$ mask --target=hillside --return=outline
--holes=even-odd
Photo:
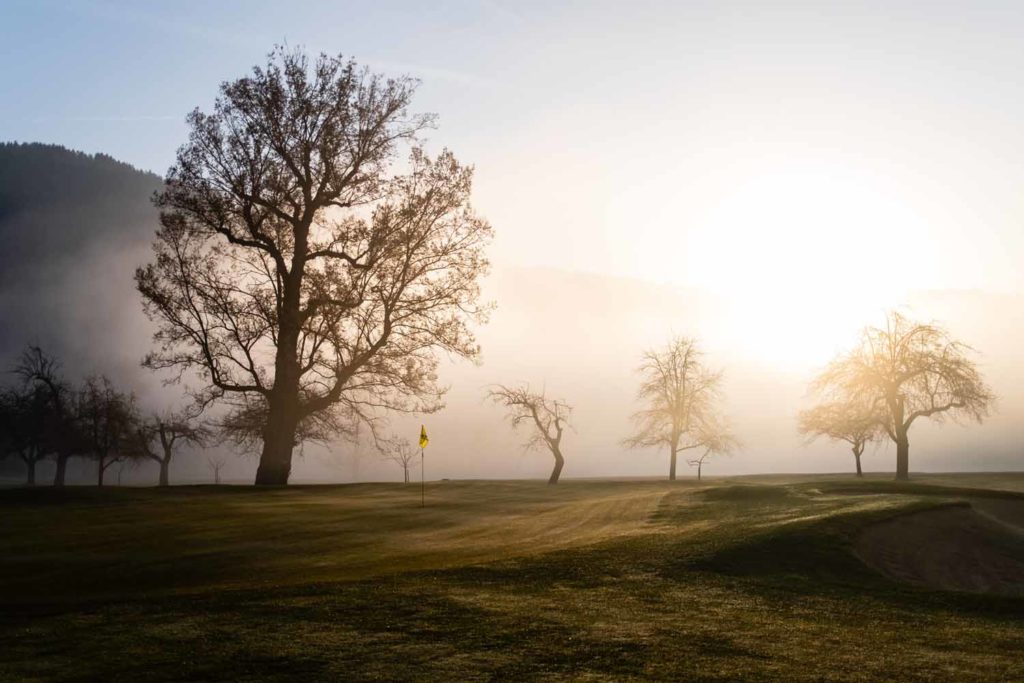
[[[161,184],[160,178],[103,155],[89,155],[53,145],[0,143],[0,241],[5,247],[0,253],[0,328],[0,360],[6,364],[28,341],[39,342],[62,356],[73,369],[125,374],[129,367],[120,354],[127,336],[144,322],[130,280],[147,248],[157,224],[157,214],[150,197]],[[111,359],[110,349],[118,351]]]
[[[138,392],[154,389],[159,383],[138,367],[148,342],[149,330],[132,283],[133,270],[148,257],[149,244],[157,224],[157,213],[150,200],[162,179],[101,154],[89,155],[54,145],[1,143],[0,150],[0,290],[0,370],[7,372],[27,343],[38,343],[62,359],[67,374],[73,378],[86,374],[105,373]],[[19,464],[8,460],[0,466],[14,476],[20,476]],[[84,464],[75,462],[72,473]]]
[[[89,155],[54,145],[9,143],[0,143],[0,235],[5,247],[0,256],[0,284],[7,286],[21,278],[80,258],[82,253],[148,241],[154,227],[156,214],[150,198],[161,183],[159,176],[138,170],[103,154]]]

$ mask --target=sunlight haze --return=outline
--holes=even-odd
[[[815,3],[529,2],[376,3],[373,7],[343,3],[180,3],[174,6],[96,0],[69,3],[5,1],[0,57],[21,66],[1,75],[0,138],[54,142],[164,174],[187,134],[184,117],[194,107],[209,109],[219,82],[243,75],[277,43],[349,55],[373,69],[422,79],[413,109],[438,113],[438,128],[425,133],[428,149],[447,147],[476,168],[473,204],[496,228],[486,289],[499,306],[482,334],[484,364],[479,368],[456,364],[443,375],[453,386],[442,421],[453,419],[452,405],[466,406],[484,422],[451,435],[467,449],[439,464],[439,474],[511,475],[543,469],[542,457],[517,455],[519,444],[494,411],[478,405],[482,386],[519,379],[576,397],[602,392],[576,439],[592,454],[582,471],[607,476],[623,466],[638,474],[658,472],[663,458],[655,453],[622,455],[618,448],[632,403],[638,354],[674,334],[697,336],[729,381],[728,404],[753,448],[721,463],[722,472],[844,467],[843,449],[822,444],[803,450],[793,428],[811,375],[889,309],[902,308],[926,319],[949,312],[940,302],[960,291],[983,297],[1017,297],[1024,288],[1024,193],[1024,99],[1023,7],[1018,3]],[[994,364],[992,341],[1016,319],[984,304],[957,304],[948,325]],[[999,418],[1009,430],[1017,404],[1016,382],[1004,374]],[[565,286],[571,300],[522,291],[522,279],[538,278],[540,292]],[[144,339],[125,349],[119,367],[129,368],[147,348]],[[1017,446],[1001,440],[1004,456],[986,455],[1005,467]],[[993,311],[963,327],[971,309]],[[145,392],[157,392],[157,378],[145,377]]]

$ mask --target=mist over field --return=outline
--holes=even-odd
[[[449,386],[445,409],[434,415],[390,417],[394,430],[412,438],[425,423],[432,434],[426,474],[431,478],[539,478],[551,467],[547,453],[523,450],[524,435],[511,430],[501,410],[483,401],[487,388],[496,383],[528,382],[574,405],[574,429],[565,437],[566,477],[640,477],[664,475],[667,455],[654,449],[627,450],[620,444],[630,430],[629,416],[636,408],[637,368],[641,352],[676,334],[696,336],[706,350],[708,364],[725,371],[724,406],[743,445],[734,455],[717,459],[706,471],[721,475],[780,472],[848,472],[852,459],[845,444],[819,441],[807,445],[797,431],[796,414],[810,403],[806,388],[813,374],[855,337],[859,326],[876,320],[849,320],[848,332],[809,354],[785,353],[787,347],[798,347],[806,327],[744,327],[744,312],[727,297],[706,290],[615,276],[509,264],[498,258],[484,284],[483,298],[497,303],[489,323],[479,328],[483,362],[443,361],[440,379]],[[146,409],[157,410],[183,403],[179,386],[162,387],[162,376],[142,369],[138,363],[149,349],[152,327],[144,316],[131,280],[135,268],[147,259],[157,216],[149,200],[160,180],[116,162],[43,146],[0,147],[0,236],[7,245],[0,283],[0,364],[11,368],[27,342],[38,342],[62,358],[70,377],[104,372],[135,392]],[[921,319],[938,319],[979,352],[978,361],[999,399],[996,412],[983,429],[921,423],[914,432],[915,468],[920,471],[1020,470],[1019,422],[1024,415],[1024,350],[1014,340],[1024,334],[1024,299],[1019,295],[964,291],[921,291],[905,298],[906,309]],[[365,437],[357,444],[340,438],[327,447],[306,443],[293,469],[296,482],[395,481],[402,470],[384,460]],[[229,480],[249,481],[256,466],[256,455],[220,446],[230,457],[224,473]],[[175,466],[180,481],[204,481],[210,477],[205,458],[184,456]],[[864,456],[867,471],[892,471],[892,449],[884,444]],[[143,484],[152,481],[152,466],[144,463],[124,473],[124,482]],[[803,304],[797,299],[779,303],[815,320],[815,297]],[[55,172],[69,191],[55,199],[41,189]],[[92,480],[90,463],[71,464],[81,481]],[[17,478],[17,467],[9,461],[5,470]]]

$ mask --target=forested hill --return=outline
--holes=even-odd
[[[69,371],[135,375],[148,335],[132,280],[133,270],[150,258],[148,250],[157,224],[157,212],[150,199],[161,183],[160,177],[101,154],[91,155],[48,144],[0,143],[0,321],[0,367],[5,371],[22,347],[30,342],[43,344],[64,358]]]
[[[89,155],[54,145],[10,143],[1,143],[0,148],[0,237],[3,247],[0,257],[0,282],[26,271],[35,270],[41,263],[52,264],[54,258],[64,255],[77,256],[95,240],[127,239],[133,241],[151,237],[155,213],[150,198],[161,182],[159,176],[138,170],[103,154]]]

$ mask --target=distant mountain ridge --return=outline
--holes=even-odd
[[[151,197],[162,186],[162,178],[102,154],[87,154],[46,143],[0,143],[0,362],[0,369],[6,370],[26,343],[41,343],[63,358],[71,373],[106,372],[129,380],[141,373],[137,365],[150,335],[131,280],[134,268],[149,259],[148,251],[159,219]]]
[[[50,262],[54,256],[76,256],[99,236],[135,243],[138,239],[150,240],[157,216],[150,198],[163,182],[159,176],[139,170],[104,154],[89,155],[59,146],[35,143],[0,143],[0,245],[0,282],[33,269],[43,260]]]

